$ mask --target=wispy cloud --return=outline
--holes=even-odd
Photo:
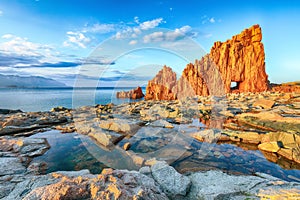
[[[108,33],[115,31],[116,27],[116,25],[114,24],[106,24],[97,23],[90,25],[85,25],[87,26],[83,28],[82,32],[85,33],[89,32],[92,33],[97,33],[101,34]]]
[[[4,15],[3,14],[3,11],[1,9],[0,11],[0,16]]]
[[[145,30],[147,30],[152,29],[156,27],[163,22],[163,18],[158,18],[153,20],[142,22],[144,23],[140,23],[140,29]]]

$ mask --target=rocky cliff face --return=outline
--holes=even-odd
[[[153,80],[149,81],[146,91],[146,99],[163,100],[168,100],[184,98],[184,97],[198,95],[204,96],[213,95],[220,95],[232,92],[260,92],[268,90],[268,77],[265,71],[265,59],[264,48],[262,42],[262,33],[259,25],[255,25],[250,28],[243,31],[225,42],[215,42],[210,52],[200,60],[196,60],[194,64],[188,64],[184,70],[180,79],[176,82],[176,74],[169,68],[164,67]],[[236,88],[231,88],[232,82],[236,82]]]
[[[174,100],[176,99],[176,95],[172,92],[172,90],[176,84],[177,80],[176,72],[175,74],[170,67],[164,66],[153,79],[149,81],[147,86],[146,88],[146,92],[145,99],[148,100]]]
[[[230,88],[231,82],[237,82],[237,87],[236,89],[240,92],[260,92],[268,90],[268,77],[265,71],[265,57],[264,48],[262,42],[262,34],[261,29],[259,25],[255,25],[250,28],[243,31],[239,34],[235,36],[223,43],[221,42],[215,42],[213,46],[209,55],[212,60],[217,66],[224,81],[225,92],[227,93],[231,91]]]

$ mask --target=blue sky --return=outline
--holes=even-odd
[[[263,32],[263,40],[266,56],[266,68],[271,82],[285,82],[299,80],[300,68],[299,48],[300,44],[300,1],[265,1],[261,0],[243,1],[188,0],[184,1],[174,0],[129,0],[125,1],[119,0],[94,1],[90,0],[0,0],[0,74],[35,75],[49,77],[70,85],[87,86],[94,86],[100,80],[101,86],[146,84],[147,80],[153,76],[165,64],[172,67],[180,74],[187,63],[199,58],[209,51],[215,41],[224,41],[239,33],[244,29],[259,23]]]

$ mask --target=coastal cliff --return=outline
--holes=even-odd
[[[202,96],[215,95],[219,95],[232,92],[262,92],[268,90],[268,77],[265,70],[265,56],[263,43],[261,42],[262,38],[262,32],[259,25],[255,25],[247,29],[246,29],[239,34],[234,36],[225,42],[215,42],[209,54],[206,55],[199,60],[196,60],[194,64],[190,63],[184,68],[182,75],[178,81],[176,79],[176,74],[169,68],[164,67],[156,76],[154,79],[150,80],[146,89],[146,99],[159,100],[171,100],[189,96],[193,96],[198,95]],[[231,87],[233,82],[237,85],[235,87]]]

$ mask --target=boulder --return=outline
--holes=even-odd
[[[260,99],[255,102],[253,104],[254,107],[261,107],[265,109],[269,109],[272,108],[275,103],[275,101],[266,99]]]
[[[111,131],[107,131],[103,130],[100,128],[99,128],[95,131],[91,131],[88,135],[96,140],[97,142],[106,147],[117,143],[124,138],[124,135],[119,134]]]
[[[299,199],[300,195],[300,187],[299,183],[291,182],[286,182],[266,174],[259,173],[255,174],[258,176],[231,175],[224,173],[220,171],[209,171],[205,172],[199,172],[193,173],[188,177],[191,179],[192,185],[189,194],[183,200],[198,199],[259,199]]]
[[[161,187],[165,193],[169,196],[174,198],[179,195],[185,196],[189,190],[191,183],[190,179],[187,177],[178,173],[175,169],[169,166],[166,162],[160,161],[151,166],[152,175],[154,179]]]

